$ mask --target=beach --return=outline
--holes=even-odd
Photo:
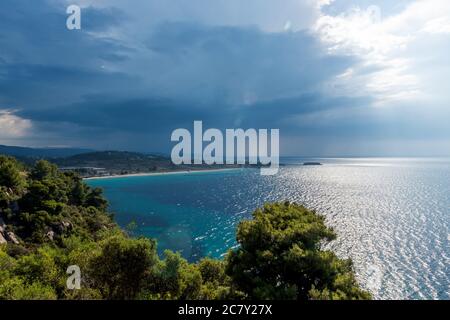
[[[242,168],[224,168],[220,169],[213,169],[191,170],[170,171],[160,172],[139,173],[129,174],[124,174],[122,175],[118,174],[114,175],[96,176],[91,177],[83,178],[83,180],[87,180],[110,179],[134,177],[155,176],[165,175],[184,174],[198,173],[207,172],[217,172],[228,171],[239,170]]]

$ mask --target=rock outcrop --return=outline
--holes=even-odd
[[[7,241],[5,237],[6,233],[6,226],[2,218],[0,216],[0,244],[4,244],[8,242]]]
[[[8,242],[15,243],[13,244],[18,244],[20,243],[16,235],[11,231],[6,231],[7,227],[2,218],[0,216],[0,244],[4,244]]]
[[[56,232],[54,233],[61,235],[67,232],[67,231],[71,231],[73,229],[73,225],[71,222],[67,221],[62,221],[53,225],[52,229]]]
[[[7,242],[7,241],[4,237],[2,233],[0,231],[0,245],[8,243]]]
[[[52,230],[51,230],[47,232],[46,235],[47,238],[52,241],[54,240],[55,232]]]
[[[16,236],[13,232],[7,232],[7,236],[8,240],[14,244],[20,244],[20,243]]]

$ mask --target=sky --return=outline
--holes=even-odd
[[[183,0],[2,0],[0,6],[0,144],[41,147],[84,147],[101,150],[111,149],[150,152],[169,152],[174,145],[170,140],[170,133],[177,128],[192,128],[194,120],[202,120],[204,128],[280,129],[280,150],[282,155],[323,156],[450,156],[450,1],[446,0]],[[68,30],[66,8],[73,4],[81,6],[81,30]]]

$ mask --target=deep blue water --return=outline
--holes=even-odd
[[[103,187],[117,221],[123,227],[133,221],[137,223],[136,235],[142,235],[158,239],[159,250],[168,249],[181,251],[184,257],[192,261],[204,256],[220,257],[229,249],[236,245],[235,230],[239,221],[251,217],[251,212],[265,202],[289,199],[304,204],[326,216],[327,224],[335,229],[339,238],[327,246],[342,257],[349,257],[353,259],[359,282],[379,299],[450,299],[450,230],[450,159],[307,159],[322,162],[324,166],[308,167],[299,165],[305,159],[289,158],[283,161],[289,165],[280,169],[279,175],[269,177],[260,176],[258,169],[240,169],[228,171],[101,179],[87,181],[90,185]]]

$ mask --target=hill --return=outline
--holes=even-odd
[[[75,171],[84,177],[95,176],[121,175],[128,174],[175,171],[192,170],[201,170],[240,167],[236,165],[174,165],[169,157],[161,155],[137,153],[138,152],[116,151],[102,151],[100,152],[93,152],[75,155],[70,157],[50,159],[50,161],[56,164],[61,169],[65,171]]]
[[[50,160],[64,170],[72,170],[77,171],[83,175],[100,175],[123,174],[147,172],[175,170],[176,166],[172,164],[169,158],[157,155],[148,155],[140,153],[120,151],[102,151],[100,152],[93,152],[74,155],[70,157],[52,159]]]
[[[89,152],[93,151],[89,149],[73,148],[36,148],[24,147],[12,146],[0,145],[0,154],[10,155],[11,156],[23,158],[50,158],[69,157],[77,154]]]
[[[37,161],[43,159],[55,164],[63,171],[74,171],[83,177],[118,175],[142,173],[161,172],[189,170],[202,170],[222,168],[237,167],[238,166],[220,165],[174,165],[169,157],[159,154],[148,154],[135,152],[121,151],[94,151],[86,149],[66,148],[32,148],[0,145],[0,154],[13,156],[29,166],[33,166]]]

